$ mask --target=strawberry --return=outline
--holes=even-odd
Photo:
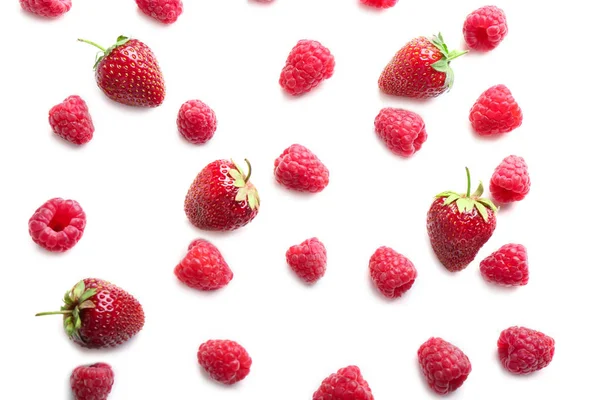
[[[260,201],[257,190],[249,180],[252,172],[250,163],[246,160],[248,167],[248,175],[232,161],[226,160],[218,160],[209,164],[199,173],[189,189],[185,201],[184,208],[187,216],[191,223],[200,229],[216,231],[231,231],[244,226],[254,219],[259,211]]]
[[[450,66],[451,61],[466,53],[466,51],[448,50],[441,33],[431,39],[424,37],[419,37],[412,40],[399,50],[383,71],[379,79],[379,87],[385,94],[417,98],[427,98],[436,97],[450,89],[454,80],[454,73]]]
[[[124,36],[120,36],[115,44],[107,49],[93,42],[82,39],[77,40],[96,46],[103,54],[98,57],[94,66],[96,73],[96,80],[99,87],[111,100],[127,105],[145,107],[157,107],[163,103],[165,95],[165,86],[163,76],[155,56],[149,47],[137,39],[130,39]]]
[[[454,272],[462,270],[474,259],[480,249],[491,237],[496,227],[496,214],[497,208],[491,200],[481,197],[484,190],[481,181],[475,192],[471,194],[471,181],[470,174],[467,167],[467,194],[458,194],[449,190],[437,195],[429,210],[427,217],[427,228],[432,247],[439,260],[449,271]]]
[[[71,340],[84,347],[94,349],[100,348],[115,347],[129,340],[143,328],[145,320],[144,312],[140,303],[131,295],[122,289],[106,281],[98,279],[88,278],[77,283],[71,290],[67,291],[64,297],[64,304],[60,311],[40,313],[35,316],[53,315],[58,314],[63,316],[65,331]]]

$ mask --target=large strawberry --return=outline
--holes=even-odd
[[[466,194],[459,194],[449,191],[438,194],[429,211],[427,217],[427,228],[432,247],[440,262],[451,272],[459,271],[467,267],[474,259],[480,249],[491,237],[496,227],[496,214],[497,208],[491,200],[479,197],[483,194],[484,189],[481,182],[474,193],[470,194],[471,184],[469,169],[466,169],[468,185]]]
[[[244,226],[254,219],[259,209],[260,201],[257,190],[249,180],[251,175],[251,164],[246,160],[248,167],[248,174],[245,174],[239,166],[228,160],[218,160],[209,164],[199,173],[189,189],[186,197],[184,206],[186,214],[191,223],[200,229],[218,231],[230,231]]]
[[[94,66],[96,73],[96,80],[99,87],[109,98],[117,102],[131,106],[154,107],[161,105],[165,97],[165,86],[163,76],[155,56],[149,47],[137,39],[130,39],[124,36],[120,36],[115,44],[107,49],[93,42],[82,39],[77,40],[93,45],[101,50],[102,54],[98,57]]]
[[[441,33],[431,39],[424,37],[419,37],[412,40],[399,50],[383,71],[379,79],[379,86],[382,91],[391,95],[418,98],[429,98],[438,96],[451,88],[454,80],[454,74],[449,62],[466,53],[466,51],[449,51]]]
[[[64,297],[64,304],[60,311],[40,313],[36,316],[63,314],[64,327],[65,331],[71,340],[86,348],[98,348],[115,347],[127,341],[144,327],[145,317],[141,304],[131,295],[122,289],[106,281],[98,279],[88,278],[77,283],[71,290],[67,291]]]

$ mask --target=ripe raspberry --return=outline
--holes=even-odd
[[[377,249],[375,253],[371,256],[369,264],[370,275],[377,288],[384,296],[392,299],[400,297],[411,288],[417,276],[417,272],[412,262],[407,258],[388,247],[383,246]]]
[[[252,360],[246,350],[239,344],[233,341],[227,340],[209,340],[200,346],[197,356],[199,364],[204,368],[211,378],[223,384],[230,385],[242,380],[249,374]]]
[[[497,343],[499,356],[502,363],[505,368],[512,373],[522,375],[529,374],[544,368],[549,365],[552,360],[555,349],[555,343],[554,339],[540,332],[526,328],[517,326],[506,329],[501,333]]]
[[[82,237],[86,224],[86,215],[78,202],[74,200],[64,200],[60,197],[49,200],[37,209],[29,221],[29,233],[33,241],[40,246],[52,252],[63,252],[72,248]]]
[[[173,24],[183,12],[183,4],[181,0],[135,0],[142,12],[162,23],[167,24]]]
[[[72,4],[71,0],[20,0],[21,7],[26,11],[43,17],[47,17],[52,18],[60,16],[68,12],[71,8]]]
[[[72,389],[74,400],[106,400],[111,391],[114,381],[114,375],[113,371],[109,365],[104,363],[98,363],[88,366],[79,366],[73,370],[70,380],[70,384]]]
[[[505,85],[496,85],[485,91],[477,100],[471,109],[469,118],[473,128],[480,136],[487,136],[501,134],[509,132],[521,126],[523,119],[522,111],[509,90]]]
[[[362,4],[364,4],[368,6],[379,8],[389,8],[393,6],[397,3],[398,0],[360,0]]]
[[[317,391],[313,395],[313,400],[373,400],[374,398],[368,383],[363,377],[360,370],[357,366],[349,366],[339,370],[325,379]]]
[[[205,143],[213,137],[217,127],[217,122],[216,115],[212,109],[200,100],[190,100],[183,104],[180,109],[178,114],[177,123],[178,129],[182,136],[188,141],[194,144],[201,144]]]
[[[224,287],[233,279],[233,274],[219,250],[212,244],[208,241],[203,239],[196,239],[189,245],[187,254],[181,262],[176,267],[174,273],[181,282],[192,288],[207,291],[216,290]]]
[[[329,171],[325,165],[321,162],[317,156],[304,146],[297,144],[293,144],[285,150],[275,161],[275,167],[274,171],[277,182],[289,189],[304,192],[316,193],[321,191],[329,184]]]
[[[393,153],[404,157],[408,157],[412,155],[421,148],[427,137],[424,121],[419,115],[413,112],[396,108],[383,108],[375,119],[375,130],[378,136],[384,141],[386,145]]]
[[[530,190],[531,183],[527,165],[524,158],[512,155],[505,158],[495,170],[490,181],[490,191],[493,199],[499,203],[509,203],[523,200]]]
[[[526,248],[522,245],[518,244],[508,244],[503,246],[498,250],[480,262],[480,270],[482,275],[486,281],[504,286],[523,286],[527,284],[529,279],[528,260]]]
[[[304,281],[310,284],[314,283],[324,276],[326,270],[327,258],[326,248],[316,237],[303,241],[300,245],[295,245],[289,248],[286,253],[286,259],[288,264],[297,275]]]
[[[49,112],[49,122],[53,130],[57,135],[66,140],[77,145],[85,144],[91,140],[95,129],[86,103],[81,97],[74,95],[67,98],[61,103],[53,107]]]
[[[327,48],[317,41],[311,40],[300,40],[291,51],[286,61],[286,63],[281,73],[279,83],[286,92],[292,95],[300,95],[309,92],[322,81],[331,77],[333,74],[335,64],[334,57]]]
[[[456,390],[464,383],[471,371],[471,364],[469,359],[459,348],[440,338],[431,338],[418,349],[418,360],[422,371],[431,389],[437,393],[442,395],[447,394]]]
[[[476,10],[467,16],[463,26],[463,34],[468,47],[473,50],[486,51],[490,51],[498,46],[508,33],[508,29],[504,12],[499,8],[495,6],[486,6]]]

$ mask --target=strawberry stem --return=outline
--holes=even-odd
[[[64,310],[62,311],[48,312],[44,312],[35,314],[36,318],[38,316],[59,315],[66,315],[71,314],[74,312],[71,310]]]
[[[250,162],[246,159],[243,161],[245,161],[248,167],[248,172],[246,176],[245,177],[244,182],[247,183],[251,177],[252,169]]]
[[[467,176],[467,188],[466,197],[469,198],[471,193],[470,194],[471,188],[471,181],[470,172],[468,168],[469,167],[465,167]]]
[[[91,45],[98,48],[99,49],[103,52],[106,52],[106,49],[94,42],[84,39],[78,38],[80,39],[76,39],[80,42],[83,42]]]

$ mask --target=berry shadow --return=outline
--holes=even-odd
[[[52,138],[51,140],[55,141],[56,143],[60,143],[60,145],[73,149],[78,149],[86,145],[77,145],[62,138],[50,130],[50,131]]]
[[[130,339],[116,347],[111,348],[91,349],[83,347],[74,342],[70,343],[72,348],[82,354],[96,354],[100,356],[109,354],[113,354],[130,351],[129,349],[134,343],[137,339],[137,335],[143,334],[142,331]]]
[[[358,7],[362,10],[366,12],[369,12],[373,14],[380,14],[388,10],[388,9],[383,8],[379,8],[371,6],[369,6],[363,3],[359,0],[354,0],[357,4],[358,2]]]
[[[480,278],[483,282],[484,285],[490,290],[497,293],[513,293],[519,290],[520,286],[516,286],[516,287],[513,286],[509,287],[500,285],[490,282],[486,281],[481,275],[481,273],[478,264],[477,268],[477,272],[480,276]]]
[[[108,97],[99,89],[98,89],[101,93],[101,98],[107,105],[117,109],[125,111],[130,113],[147,114],[161,107],[163,105],[156,107],[148,107],[132,106],[119,103],[113,100]]]
[[[489,135],[483,136],[478,134],[469,122],[469,126],[468,128],[472,135],[479,140],[490,142],[495,142],[501,140],[504,136],[504,134]]]
[[[211,298],[218,296],[222,291],[227,290],[227,289],[231,283],[231,281],[227,286],[220,289],[214,290],[201,290],[192,288],[175,278],[177,284],[180,289],[186,291],[191,294],[198,297]],[[235,278],[235,271],[232,280],[232,282]]]
[[[202,378],[211,384],[222,388],[225,390],[238,390],[238,387],[243,384],[243,381],[239,381],[234,384],[229,385],[221,383],[211,378],[209,374],[203,367],[199,365],[198,368],[200,374]]]
[[[39,253],[45,257],[61,257],[66,256],[66,253],[73,249],[70,249],[64,252],[55,252],[47,250],[33,242],[31,242],[31,245],[35,247],[35,251]]]
[[[415,104],[426,104],[432,102],[436,100],[436,98],[413,98],[400,96],[396,96],[384,93],[384,92],[378,89],[380,101],[381,100],[386,103],[393,103],[404,102],[410,104],[410,103]]]

